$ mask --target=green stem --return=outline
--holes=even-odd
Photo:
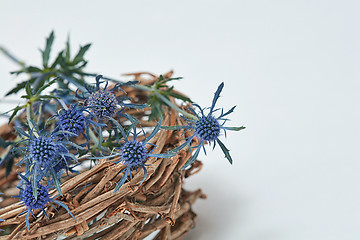
[[[16,63],[22,67],[25,67],[25,64],[21,61],[20,61],[15,57],[6,49],[4,47],[0,47],[0,52],[1,52],[6,56]]]
[[[35,126],[33,125],[31,121],[30,121],[33,114],[32,113],[31,104],[27,104],[26,110],[26,114],[27,120],[30,130],[34,129]],[[39,137],[39,133],[36,131],[32,131],[37,138]]]

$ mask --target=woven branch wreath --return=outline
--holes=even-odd
[[[232,160],[228,150],[220,139],[228,131],[239,131],[245,127],[226,127],[227,116],[234,111],[235,107],[227,111],[215,107],[225,83],[220,84],[209,107],[203,108],[191,101],[188,97],[169,86],[169,82],[181,79],[172,77],[173,71],[159,76],[144,72],[127,74],[131,81],[120,81],[84,71],[87,61],[83,58],[91,44],[84,45],[73,58],[70,53],[70,42],[50,64],[50,52],[54,37],[53,31],[47,39],[45,49],[41,50],[43,63],[41,67],[29,66],[20,61],[6,50],[1,48],[2,52],[20,65],[21,69],[12,74],[29,76],[27,80],[19,84],[6,95],[24,92],[21,98],[25,100],[16,107],[2,115],[8,117],[9,123],[0,128],[1,163],[0,176],[1,205],[0,215],[3,239],[142,239],[150,235],[155,239],[181,239],[193,228],[197,218],[191,207],[197,199],[206,197],[200,190],[190,192],[183,189],[184,179],[199,171],[203,164],[196,159],[202,150],[206,153],[206,143],[214,147],[219,146],[231,164]]]

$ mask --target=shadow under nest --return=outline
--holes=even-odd
[[[182,168],[192,155],[189,148],[185,147],[175,156],[168,159],[150,157],[147,163],[148,176],[141,186],[138,186],[144,175],[143,170],[132,170],[133,178],[128,180],[118,191],[114,192],[115,185],[121,178],[123,173],[119,174],[125,167],[122,163],[114,164],[120,158],[108,159],[100,159],[93,168],[84,167],[80,174],[70,174],[64,178],[61,188],[63,196],[56,198],[67,204],[76,220],[63,208],[54,209],[51,205],[47,207],[48,219],[42,213],[35,219],[31,216],[30,220],[31,228],[27,230],[25,224],[25,215],[18,215],[27,209],[18,199],[10,197],[18,194],[16,186],[19,180],[17,172],[23,172],[25,167],[18,167],[14,164],[13,170],[7,178],[4,166],[0,169],[0,190],[3,200],[0,204],[0,219],[4,220],[0,225],[6,235],[0,237],[0,239],[55,239],[59,236],[63,239],[85,239],[89,240],[102,239],[143,239],[153,233],[155,235],[154,239],[182,239],[195,225],[197,217],[190,207],[199,198],[207,198],[200,190],[190,192],[183,189],[184,178],[188,177],[200,170],[202,165],[200,161],[195,161],[189,169],[183,171]],[[152,153],[156,154],[169,151],[185,142],[184,138],[191,136],[191,132],[161,130],[150,142],[156,146]],[[184,121],[177,112],[164,106],[163,126],[185,125]],[[126,112],[138,118],[142,127],[152,127],[156,126],[156,121],[147,121],[150,108],[137,110],[131,109]],[[127,95],[136,102],[140,102],[147,97],[143,91],[130,87],[126,87]],[[10,139],[15,136],[12,124],[0,127],[0,136],[4,139]],[[140,78],[141,74],[133,74],[140,84],[148,84],[156,80],[158,76],[145,80]],[[86,155],[77,160],[82,164],[88,164],[91,160]],[[199,142],[195,137],[191,146],[196,146]],[[178,106],[185,111],[187,106]],[[51,194],[55,195],[57,190],[52,190]],[[174,99],[169,99],[174,103]]]

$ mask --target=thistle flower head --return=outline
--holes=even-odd
[[[95,86],[91,85],[85,85],[86,91],[79,94],[79,88],[76,92],[76,97],[85,100],[90,113],[98,119],[104,120],[114,116],[116,114],[122,116],[131,120],[131,116],[121,112],[127,107],[138,109],[147,107],[147,104],[139,104],[131,103],[130,98],[126,96],[126,92],[120,87],[127,86],[131,86],[135,85],[139,81],[120,82],[112,79],[113,82],[118,82],[110,88],[108,88],[108,81],[106,80],[100,81],[105,78],[101,75],[96,76],[96,81]],[[114,92],[119,91],[124,94],[121,96],[116,96]],[[103,82],[105,85],[103,88],[100,86]]]
[[[102,89],[104,90],[99,90],[92,93],[89,97],[87,102],[91,112],[97,117],[100,118],[110,117],[114,115],[116,111],[118,104],[116,97],[113,93],[108,90]]]
[[[55,129],[49,133],[39,130],[35,122],[31,120],[32,126],[29,132],[25,132],[22,128],[16,127],[15,128],[19,135],[25,138],[22,142],[25,146],[16,148],[13,150],[23,152],[23,158],[17,162],[18,167],[25,164],[26,168],[25,176],[35,176],[38,181],[42,179],[49,181],[49,182],[54,181],[55,187],[61,195],[60,180],[61,174],[57,171],[56,166],[60,160],[63,160],[67,158],[76,159],[75,155],[69,152],[68,145],[73,149],[81,147],[73,143],[72,143],[65,139],[62,132]]]
[[[117,148],[118,152],[110,156],[106,156],[106,158],[120,156],[120,161],[126,165],[125,169],[123,170],[124,174],[121,179],[117,184],[114,191],[118,191],[125,182],[128,176],[132,177],[131,170],[135,168],[137,170],[140,166],[144,171],[144,176],[140,184],[141,185],[146,178],[147,174],[146,163],[149,157],[160,158],[168,158],[177,154],[173,152],[171,152],[154,154],[153,152],[156,146],[149,142],[159,131],[161,128],[162,117],[151,133],[147,137],[144,130],[141,130],[146,138],[142,141],[137,140],[138,132],[137,133],[136,123],[132,124],[133,128],[132,131],[125,132],[124,128],[114,119],[110,119],[120,132],[123,137],[124,142],[120,148]],[[145,145],[152,145],[154,148],[150,151]],[[133,139],[129,140],[129,136],[131,134],[133,135]]]
[[[130,167],[141,166],[148,158],[148,150],[143,142],[138,141],[134,140],[136,141],[129,141],[127,142],[122,146],[120,151],[121,151],[120,155],[123,162],[125,163]]]
[[[212,116],[213,115],[209,115],[207,116],[203,116],[198,120],[195,123],[195,131],[198,136],[202,139],[206,141],[215,141],[219,136],[221,127],[217,119]]]
[[[73,134],[78,135],[84,130],[86,123],[86,119],[84,115],[83,114],[82,110],[75,107],[71,108],[60,111],[58,115],[59,119],[58,124],[61,130],[73,133]]]
[[[226,121],[229,120],[225,117],[233,112],[236,106],[232,107],[231,109],[224,113],[223,108],[215,109],[215,106],[222,90],[224,86],[224,83],[221,83],[218,88],[214,95],[212,102],[211,107],[207,108],[201,108],[198,104],[193,104],[200,112],[196,112],[193,108],[189,108],[193,115],[192,119],[187,118],[186,116],[182,116],[188,124],[184,126],[166,126],[162,128],[172,130],[185,129],[185,131],[190,130],[194,131],[193,135],[187,138],[186,142],[181,145],[172,151],[178,151],[187,145],[191,151],[191,149],[196,149],[195,153],[192,156],[184,166],[183,168],[185,168],[192,164],[196,159],[200,152],[201,147],[206,154],[204,145],[207,142],[215,147],[217,143],[220,147],[228,160],[232,165],[232,159],[230,155],[229,151],[219,138],[221,130],[226,134],[226,130],[234,131],[238,131],[246,127],[228,127],[224,126]],[[195,137],[199,138],[200,142],[197,146],[191,147],[191,142]],[[215,117],[215,112],[220,111],[219,116]],[[207,114],[205,114],[205,110],[209,110]]]
[[[29,156],[32,161],[43,167],[48,166],[52,162],[54,158],[57,154],[57,149],[58,151],[56,144],[53,139],[53,138],[50,137],[40,136],[37,138],[32,138],[29,142]]]
[[[76,220],[65,203],[52,198],[49,193],[50,185],[45,185],[41,184],[38,178],[33,186],[32,179],[28,179],[25,175],[19,174],[21,181],[17,187],[20,189],[20,193],[17,197],[22,201],[27,208],[28,209],[22,213],[26,213],[25,222],[28,230],[30,227],[30,214],[35,218],[34,211],[38,210],[39,211],[44,213],[48,217],[46,211],[46,207],[49,203],[56,209],[52,202],[62,207]],[[35,176],[30,176],[31,178]]]
[[[58,139],[55,134],[61,135],[56,132],[52,132],[52,134],[48,135],[43,134],[41,135],[28,135],[27,145],[26,148],[26,153],[23,159],[17,164],[20,165],[26,161],[31,165],[35,165],[38,170],[42,171],[41,174],[45,174],[47,171],[52,169],[56,164],[60,158],[65,158],[65,156],[72,156],[69,151],[65,145],[67,141]]]
[[[42,211],[51,200],[48,192],[48,188],[45,186],[39,183],[37,185],[37,198],[34,197],[33,192],[33,188],[32,183],[28,182],[25,187],[25,188],[20,194],[20,198],[24,203],[27,208],[32,212],[36,210],[38,210]]]

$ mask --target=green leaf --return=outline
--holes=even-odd
[[[162,112],[161,103],[157,99],[156,97],[152,97],[152,99],[153,100],[149,101],[151,108],[151,114],[149,116],[149,121],[152,120],[158,119],[162,116]]]
[[[32,73],[41,72],[41,69],[37,67],[33,66],[30,66],[26,68],[25,69],[27,73]]]
[[[222,150],[225,155],[225,156],[228,160],[230,163],[231,164],[233,163],[232,159],[230,155],[229,151],[223,143],[218,139],[216,139],[217,143],[218,143]]]
[[[174,126],[163,126],[160,128],[167,130],[177,130],[189,128],[188,126],[176,125]]]
[[[37,79],[35,78],[30,78],[32,79],[28,80],[22,82],[18,84],[17,85],[17,86],[8,92],[5,96],[10,96],[8,95],[14,94],[18,92],[22,89],[24,89],[27,83],[31,83],[29,84],[35,83],[33,82]]]
[[[50,67],[50,69],[52,69],[56,68],[56,66],[61,62],[59,61],[63,61],[63,52],[65,51],[62,51],[58,53],[58,55],[53,63]]]
[[[9,119],[8,123],[10,123],[13,118],[15,117],[19,110],[23,109],[25,106],[26,105],[22,106],[18,106],[13,109],[13,112]]]
[[[184,100],[183,101],[192,103],[191,99],[189,98],[174,92],[170,91],[168,94],[168,95],[178,99]]]
[[[82,61],[84,61],[83,56],[84,58],[84,55],[90,47],[91,45],[92,44],[87,44],[87,45],[80,47],[80,49],[76,56],[74,58],[72,62],[72,65],[75,65]]]
[[[39,88],[43,87],[43,86],[45,83],[50,77],[53,73],[51,72],[44,72],[46,73],[41,73],[36,79],[34,83],[32,84],[33,92],[35,93],[37,92]]]
[[[25,88],[27,95],[29,98],[33,96],[32,90],[29,82],[28,82],[25,87]]]
[[[234,131],[239,131],[246,128],[247,127],[242,127],[244,126],[240,127],[223,127],[224,129]]]
[[[10,72],[10,74],[14,74],[18,75],[22,73],[37,73],[41,72],[41,69],[34,66],[28,66],[28,67],[20,69],[21,70],[15,71]]]
[[[69,33],[66,44],[65,59],[66,62],[70,62],[70,55],[71,57],[70,52],[70,35]]]
[[[61,99],[61,97],[58,97],[50,95],[42,95],[40,96],[41,100],[48,99]]]
[[[0,46],[0,52],[2,53],[10,59],[19,65],[23,67],[26,65],[21,61],[19,60],[6,49],[5,48]]]
[[[47,68],[50,55],[51,48],[54,40],[54,32],[53,30],[50,34],[50,35],[46,40],[46,45],[44,51],[41,51],[42,53],[43,66],[46,68]]]
[[[85,82],[84,80],[78,79],[74,77],[68,76],[61,74],[57,74],[57,76],[61,79],[66,80],[70,83],[71,83],[76,86],[76,87],[80,89],[80,91],[85,92],[88,90],[84,87],[86,83]]]
[[[43,91],[54,83],[56,82],[57,78],[54,79],[47,84],[43,86],[37,90],[36,95],[38,95]]]

